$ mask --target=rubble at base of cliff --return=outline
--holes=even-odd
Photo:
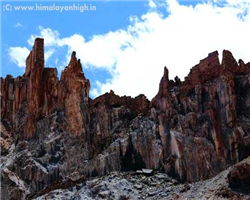
[[[53,200],[60,199],[85,200],[97,199],[130,200],[144,199],[153,200],[164,199],[175,200],[186,200],[190,199],[195,200],[205,200],[209,199],[224,200],[228,199],[239,200],[250,200],[250,183],[239,185],[238,188],[231,188],[228,176],[236,169],[232,167],[222,172],[213,178],[205,181],[193,183],[188,183],[182,184],[166,175],[168,174],[156,172],[152,175],[144,174],[140,174],[133,172],[113,172],[109,175],[97,178],[93,178],[82,183],[66,189],[58,189],[38,197],[37,200],[44,200],[49,199]],[[250,157],[240,163],[239,166],[250,166]],[[247,176],[250,176],[249,172]]]

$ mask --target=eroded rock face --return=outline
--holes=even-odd
[[[88,98],[90,86],[89,80],[86,79],[82,71],[80,60],[77,60],[75,51],[72,54],[71,59],[69,64],[62,73],[60,82],[58,79],[57,74],[57,70],[52,68],[44,68],[44,44],[43,39],[37,38],[32,50],[26,60],[26,70],[24,75],[15,79],[8,75],[5,80],[1,78],[2,98],[2,107],[1,114],[2,118],[8,120],[17,130],[18,128],[20,137],[29,138],[33,138],[37,132],[36,127],[37,121],[55,112],[62,110],[66,112],[68,131],[75,135],[82,135],[85,131],[86,120],[83,116],[85,111],[87,110],[85,104],[88,104]]]
[[[75,51],[74,53],[73,51],[69,65],[65,69],[62,73],[61,78],[62,85],[66,88],[63,89],[66,91],[64,99],[64,106],[65,108],[68,127],[67,126],[68,131],[79,136],[79,135],[84,134],[86,131],[85,125],[88,124],[88,120],[86,116],[87,114],[87,108],[89,95],[90,85],[89,80],[85,78],[84,74],[83,74],[81,65],[80,60],[77,60]]]
[[[2,121],[0,125],[1,135],[0,139],[1,151],[1,155],[7,155],[9,151],[9,149],[10,149],[13,142],[11,134],[12,130],[11,129],[8,125],[8,124],[3,125],[5,124]]]
[[[185,180],[191,182],[210,178],[224,169],[228,166],[238,162],[250,154],[249,149],[249,106],[244,103],[249,101],[249,84],[249,66],[242,62],[239,66],[229,51],[223,50],[223,56],[222,65],[220,65],[217,52],[211,53],[190,71],[184,82],[178,82],[169,81],[167,75],[165,68],[164,75],[161,81],[159,92],[152,101],[152,107],[156,110],[154,114],[159,123],[159,133],[162,139],[165,159],[173,155],[175,159],[170,165],[167,161],[163,162],[165,170],[169,170],[181,180]]]
[[[56,69],[44,67],[43,39],[36,39],[34,46],[26,61],[26,73],[21,77],[14,78],[8,75],[5,79],[1,78],[1,144],[2,150],[1,165],[3,184],[2,189],[11,197],[20,199],[33,196],[40,191],[59,186],[77,182],[85,177],[89,177],[108,174],[113,171],[134,171],[143,168],[149,168],[162,171],[182,182],[193,182],[205,180],[214,176],[223,170],[249,156],[250,148],[250,63],[246,64],[241,60],[237,63],[229,51],[223,51],[222,65],[218,58],[218,52],[211,53],[190,71],[190,73],[183,83],[177,76],[174,80],[169,80],[168,69],[164,67],[164,75],[160,82],[159,92],[150,103],[143,94],[133,98],[125,96],[120,97],[111,91],[93,100],[89,98],[90,85],[89,80],[85,78],[80,61],[73,52],[69,64],[63,71],[59,81]]]

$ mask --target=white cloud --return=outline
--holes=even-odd
[[[90,90],[90,95],[95,97],[99,95],[99,93],[98,88],[92,88],[94,89]]]
[[[151,9],[155,9],[156,7],[156,5],[154,1],[153,0],[149,0],[149,6]]]
[[[54,63],[56,64],[54,65],[57,65],[59,60],[60,59],[56,58]]]
[[[50,49],[46,51],[45,52],[45,60],[48,61],[48,60],[52,55],[53,53],[54,55],[55,50],[54,49]]]
[[[125,30],[119,30],[115,32],[110,32],[104,35],[95,35],[89,42],[85,42],[85,40],[83,36],[76,34],[72,36],[67,38],[63,38],[59,43],[60,46],[66,45],[69,47],[69,51],[76,51],[78,56],[87,67],[93,66],[97,68],[104,68],[112,72],[114,66],[117,61],[117,55],[122,51],[120,47],[126,47],[130,36],[129,36]]]
[[[18,23],[15,24],[15,27],[18,28],[18,27],[22,27],[22,24],[18,22]]]
[[[100,94],[112,89],[120,95],[130,95],[135,96],[141,93],[145,93],[150,100],[157,92],[160,79],[163,74],[163,67],[166,65],[169,69],[171,78],[177,75],[183,79],[189,72],[189,70],[209,53],[217,49],[221,55],[223,49],[228,49],[232,51],[236,59],[242,58],[246,61],[250,60],[249,51],[250,53],[250,42],[249,38],[250,32],[249,9],[249,5],[240,7],[234,5],[228,4],[223,7],[216,6],[216,4],[208,3],[198,4],[196,7],[180,5],[177,1],[169,0],[167,3],[167,8],[170,13],[166,18],[155,12],[150,12],[142,16],[140,21],[137,19],[135,24],[128,28],[128,33],[131,37],[130,44],[132,46],[117,54],[116,63],[114,70],[115,74],[112,80],[102,84]],[[248,12],[243,21],[237,15],[247,8]],[[134,31],[137,37],[132,36]]]
[[[59,36],[59,32],[55,30],[56,31],[54,31],[49,28],[45,28],[41,26],[38,27],[38,28],[40,32],[40,35],[31,35],[31,36],[28,40],[29,45],[32,46],[33,46],[34,42],[37,37],[41,37],[44,38],[44,43],[45,47],[57,46],[56,45],[58,44]]]
[[[91,95],[95,96],[111,90],[120,95],[128,95],[135,96],[143,92],[150,99],[156,95],[160,80],[163,74],[164,65],[168,67],[171,79],[177,75],[183,79],[189,72],[189,70],[209,53],[216,50],[221,54],[223,49],[227,49],[233,52],[236,59],[241,58],[246,61],[250,61],[250,42],[249,38],[250,32],[250,5],[249,1],[229,1],[226,3],[208,1],[197,4],[194,6],[181,5],[177,0],[169,0],[164,3],[159,4],[149,0],[149,6],[150,10],[145,15],[139,16],[130,16],[130,20],[131,24],[125,29],[121,29],[101,35],[94,35],[88,42],[81,34],[75,34],[66,38],[60,38],[59,32],[48,28],[39,27],[40,37],[44,37],[45,41],[45,47],[50,48],[59,48],[63,46],[68,46],[68,51],[65,62],[66,66],[72,50],[76,51],[83,64],[83,67],[102,68],[107,70],[111,74],[112,78],[102,83],[96,82],[91,90]],[[158,6],[163,7],[170,13],[166,17],[158,11]],[[32,35],[28,41],[31,46],[37,36]]]
[[[30,51],[30,50],[25,47],[11,47],[9,50],[9,54],[11,61],[12,61],[19,67],[24,68],[26,65],[25,60],[26,62],[26,57],[29,55]]]

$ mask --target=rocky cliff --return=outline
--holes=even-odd
[[[237,163],[250,155],[250,63],[245,64],[242,60],[237,63],[230,51],[224,50],[221,65],[218,58],[218,52],[211,53],[190,71],[189,75],[182,81],[177,77],[173,80],[169,80],[167,67],[164,70],[164,74],[160,82],[159,92],[151,102],[142,94],[134,98],[125,96],[119,97],[112,91],[94,99],[89,98],[90,85],[89,80],[85,78],[80,61],[73,51],[69,65],[63,70],[59,81],[56,69],[44,67],[44,54],[43,39],[37,38],[30,54],[26,60],[26,70],[24,76],[15,78],[9,75],[5,79],[1,78],[1,173],[2,187],[1,195],[3,199],[22,199],[34,197],[38,194],[60,187],[66,188],[82,181],[87,177],[106,175],[113,171],[133,171],[145,168],[149,168],[165,173],[181,182],[191,182],[202,181],[213,177],[228,167]]]

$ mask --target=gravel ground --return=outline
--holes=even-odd
[[[231,190],[228,184],[227,179],[228,170],[224,171],[213,178],[205,181],[188,184],[181,184],[163,173],[159,173],[149,176],[142,174],[114,172],[107,176],[92,179],[68,189],[63,190],[59,189],[37,198],[40,200],[59,199],[64,200],[68,199],[75,200],[105,199],[120,200],[125,200],[132,199],[130,200],[143,199],[155,200],[162,199],[177,199],[175,200],[194,199],[200,200],[207,199],[213,200],[236,199],[234,200],[242,199],[246,200],[250,199],[250,194],[237,193],[237,192]]]

